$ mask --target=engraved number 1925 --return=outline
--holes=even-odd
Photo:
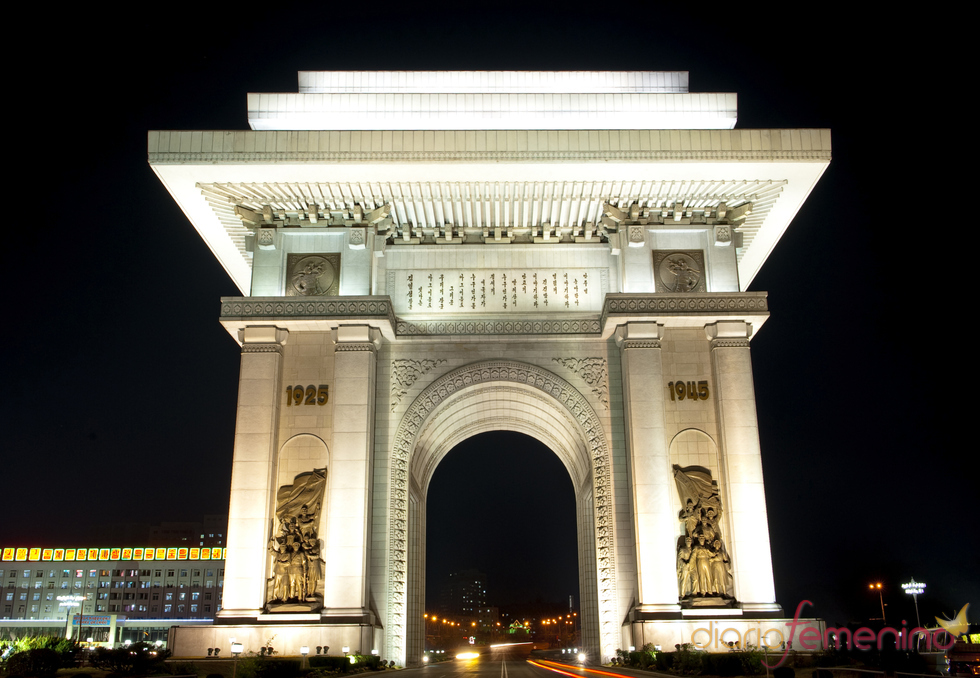
[[[297,405],[298,406],[302,404],[309,405],[318,405],[322,406],[326,404],[328,400],[328,386],[320,384],[319,387],[312,385],[304,387],[300,385],[286,387],[287,397],[287,406]]]

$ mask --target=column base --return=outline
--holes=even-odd
[[[383,635],[374,625],[362,624],[310,623],[288,623],[284,620],[280,623],[216,624],[212,626],[175,626],[170,629],[168,647],[176,658],[207,658],[209,648],[220,648],[220,658],[231,658],[231,642],[242,643],[244,653],[252,652],[258,653],[261,647],[273,647],[279,656],[301,656],[300,648],[307,645],[314,654],[318,645],[321,649],[322,654],[342,655],[344,646],[348,648],[348,653],[369,655],[374,651],[380,651],[379,639],[383,643]]]

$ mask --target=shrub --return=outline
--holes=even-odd
[[[55,650],[48,648],[37,648],[15,653],[9,657],[6,664],[6,670],[9,676],[17,675],[35,677],[53,676],[62,665],[62,656]]]

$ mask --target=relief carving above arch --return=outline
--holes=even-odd
[[[611,452],[599,418],[584,396],[564,379],[539,367],[514,361],[486,361],[458,368],[437,379],[420,393],[411,404],[398,425],[391,454],[389,484],[388,575],[387,626],[388,654],[404,661],[407,649],[408,557],[408,519],[410,462],[420,431],[431,414],[453,394],[468,387],[493,382],[512,382],[533,387],[549,395],[566,409],[579,426],[592,461],[592,470],[600,641],[604,653],[619,645],[620,620],[618,612],[615,555],[615,527],[611,471]]]

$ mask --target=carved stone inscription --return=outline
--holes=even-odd
[[[288,254],[287,259],[285,286],[285,296],[337,296],[339,292],[340,268],[340,254]]]
[[[679,538],[677,548],[677,571],[679,598],[693,605],[704,605],[714,603],[727,604],[734,596],[732,565],[721,534],[722,507],[717,482],[711,479],[710,471],[700,466],[681,467],[675,464],[672,469],[682,507],[679,517],[683,527],[683,535]]]
[[[563,311],[600,311],[603,299],[599,269],[482,269],[477,272],[466,269],[423,269],[389,271],[389,290],[397,314],[462,314],[511,312],[536,314]]]
[[[268,580],[267,593],[267,609],[270,613],[301,612],[312,612],[322,607],[322,593],[318,593],[317,589],[323,575],[322,540],[318,537],[317,528],[319,524],[326,480],[326,468],[301,474],[296,477],[293,484],[282,486],[277,493],[276,517],[277,525],[269,545],[269,551],[272,557],[272,577]]]

